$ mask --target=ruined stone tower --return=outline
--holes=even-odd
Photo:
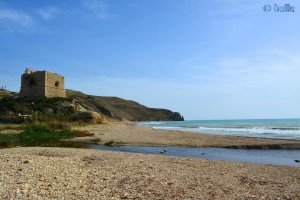
[[[29,68],[26,68],[25,72],[21,77],[21,89],[19,95],[20,98],[36,98],[49,97],[47,98],[56,97],[66,97],[66,95],[64,87],[64,77],[58,74],[49,72],[47,71],[36,71]]]

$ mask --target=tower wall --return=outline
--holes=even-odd
[[[56,97],[66,97],[66,95],[64,87],[64,77],[58,74],[49,72],[47,71],[35,71],[27,68],[24,74],[22,74],[21,79],[21,89],[19,95],[20,98],[38,98],[49,97],[47,98]]]
[[[64,87],[64,77],[60,75],[54,73],[48,72],[46,72],[46,79],[45,83],[46,83],[45,89],[45,93],[46,97],[66,97],[66,95]]]
[[[21,89],[19,95],[19,97],[24,98],[28,97],[29,98],[41,98],[45,96],[45,71],[38,71],[30,74],[24,73],[21,78]]]

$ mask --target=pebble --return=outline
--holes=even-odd
[[[257,199],[264,197],[268,199],[284,198],[283,194],[288,194],[290,199],[297,199],[300,186],[300,168],[295,167],[264,165],[245,163],[235,163],[220,161],[211,161],[200,159],[191,159],[151,155],[135,154],[94,150],[59,148],[13,148],[13,149],[0,149],[0,199],[23,199],[27,200],[34,199],[118,199],[122,198],[135,199],[244,199],[246,194]],[[253,187],[249,194],[249,184],[259,186],[261,180],[268,182],[262,193],[260,187]],[[239,177],[245,177],[242,185]],[[22,169],[22,173],[17,173],[18,169]],[[16,162],[16,158],[20,158],[20,162]],[[274,191],[281,191],[275,195]],[[87,165],[88,160],[93,162]]]
[[[31,162],[28,160],[26,160],[22,163],[27,164]]]

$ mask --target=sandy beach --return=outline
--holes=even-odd
[[[152,155],[105,151],[101,150],[40,147],[19,147],[7,149],[0,149],[0,199],[300,199],[300,167],[278,166],[261,164],[220,161]],[[113,140],[125,145],[180,146],[199,146],[274,145],[298,145],[297,141],[260,139],[256,138],[246,138],[196,134],[187,132],[159,130],[140,126],[133,123],[113,123],[105,125],[92,125],[76,128],[91,132],[103,142]],[[92,137],[74,139],[88,142]]]
[[[155,155],[134,154],[93,150],[58,148],[16,148],[0,150],[0,195],[2,199],[300,199],[300,168],[296,167],[264,165],[244,163],[237,163],[221,161],[213,161],[172,157],[166,157]]]
[[[241,148],[271,148],[276,149],[280,148],[285,149],[300,149],[300,140],[269,139],[260,138],[244,137],[223,136],[207,134],[200,134],[196,133],[172,130],[165,130],[155,129],[151,127],[141,126],[131,122],[124,122],[122,123],[112,123],[104,125],[92,125],[81,127],[76,127],[75,129],[86,131],[94,134],[94,137],[88,138],[76,138],[72,140],[89,142],[93,138],[98,138],[103,143],[110,141],[114,141],[119,143],[119,145],[146,146],[161,146],[194,147],[218,147]]]

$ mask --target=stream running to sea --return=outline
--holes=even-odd
[[[300,160],[300,150],[272,150],[268,149],[264,150],[260,149],[236,149],[214,148],[194,148],[172,147],[151,147],[129,146],[118,146],[109,147],[111,146],[93,145],[88,145],[88,149],[96,149],[110,151],[126,152],[131,153],[154,154],[166,156],[170,156],[183,157],[204,159],[211,160],[219,160],[239,162],[246,162],[264,164],[281,165],[296,166],[300,167],[300,163],[295,162],[295,160]]]

